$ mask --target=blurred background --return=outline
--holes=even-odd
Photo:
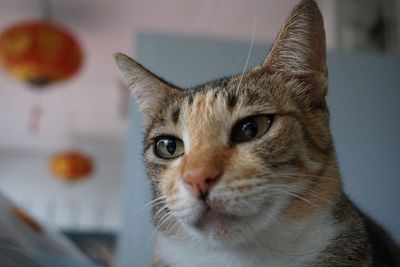
[[[0,0],[0,145],[0,192],[10,203],[24,210],[23,217],[18,211],[16,216],[26,221],[31,220],[54,230],[52,235],[59,235],[66,246],[77,248],[73,253],[86,257],[99,266],[150,266],[153,232],[150,220],[150,209],[142,208],[150,199],[150,191],[141,162],[141,116],[122,81],[112,56],[116,51],[129,54],[166,79],[181,86],[191,86],[210,79],[243,71],[251,41],[255,41],[248,67],[261,63],[290,10],[297,4],[298,0],[152,0]],[[346,188],[352,198],[381,222],[400,240],[399,180],[400,126],[398,101],[400,77],[400,0],[318,0],[324,17],[329,54],[330,88],[328,100],[332,113],[332,125]],[[14,235],[3,229],[0,220],[0,241],[13,239]],[[18,244],[23,249],[25,241],[20,240]]]

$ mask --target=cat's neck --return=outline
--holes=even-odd
[[[206,242],[199,241],[195,242],[191,239],[178,241],[174,239],[161,236],[159,237],[160,251],[160,256],[177,267],[182,266],[227,266],[226,263],[231,267],[242,266],[264,266],[266,261],[272,265],[268,266],[302,266],[308,262],[313,261],[324,249],[328,247],[331,241],[336,235],[338,230],[336,225],[332,224],[332,216],[329,209],[323,213],[310,218],[299,221],[295,221],[288,219],[284,219],[275,222],[267,228],[256,234],[254,239],[249,242],[233,247],[213,247]]]

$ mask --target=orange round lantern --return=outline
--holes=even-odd
[[[52,157],[50,163],[50,169],[53,174],[63,180],[70,181],[82,180],[83,179],[91,174],[93,170],[93,163],[90,157],[80,152],[76,151],[69,151],[57,154]]]
[[[82,52],[77,42],[70,33],[61,27],[45,21],[34,21],[18,24],[6,30],[0,37],[0,64],[6,72],[19,79],[27,82],[32,85],[41,86],[54,82],[63,80],[68,78],[77,72],[82,63]]]

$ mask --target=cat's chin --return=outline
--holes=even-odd
[[[243,219],[233,215],[224,214],[213,210],[209,209],[202,214],[197,221],[189,225],[191,232],[194,232],[196,236],[200,237],[215,245],[221,245],[233,242],[232,241],[233,233],[237,228],[243,221]]]
[[[274,203],[266,203],[262,211],[255,214],[244,214],[238,215],[241,213],[234,214],[211,208],[205,205],[193,212],[190,220],[181,221],[181,223],[187,231],[186,231],[192,238],[201,240],[210,245],[221,248],[222,247],[237,247],[245,243],[252,243],[261,233],[265,233],[270,225],[278,215],[281,208],[285,203],[285,199],[275,199]]]

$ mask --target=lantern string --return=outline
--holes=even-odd
[[[63,102],[65,103],[65,108],[66,124],[67,130],[70,137],[70,141],[69,144],[73,149],[77,149],[82,146],[82,144],[80,138],[82,137],[79,125],[79,117],[76,111],[76,107],[77,103],[74,92],[73,93],[73,88],[67,87],[69,88],[64,88],[65,96],[65,98],[70,100],[69,105],[67,101]]]
[[[30,134],[34,135],[38,135],[40,131],[41,122],[43,117],[43,110],[42,106],[41,95],[40,94],[36,95],[37,92],[33,91],[32,93],[31,104],[28,122],[28,130]]]
[[[42,19],[46,21],[50,21],[52,18],[53,12],[51,4],[49,0],[38,0],[41,9],[41,13]]]

